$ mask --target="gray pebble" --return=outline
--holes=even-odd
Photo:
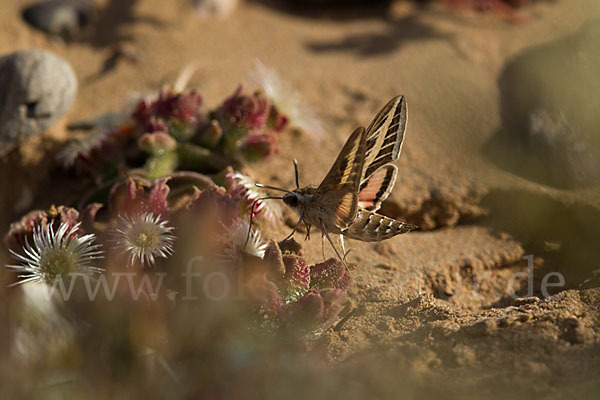
[[[95,5],[92,1],[84,0],[49,0],[33,4],[24,9],[23,14],[23,18],[28,24],[49,34],[59,36],[66,39],[73,38],[84,26],[88,24],[95,9]]]
[[[77,89],[77,79],[71,66],[63,59],[49,52],[34,49],[14,52],[0,57],[0,157],[12,150],[22,141],[31,136],[42,133],[69,110],[74,100]]]

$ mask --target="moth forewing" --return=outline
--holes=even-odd
[[[317,194],[322,194],[329,191],[339,189],[353,189],[354,193],[357,193],[365,158],[366,134],[364,127],[358,127],[351,135],[348,139],[331,168],[317,189]]]
[[[373,120],[367,129],[367,136],[365,162],[361,183],[368,179],[381,167],[389,163],[398,159],[401,152],[407,118],[407,111],[406,102],[403,96],[397,96],[388,102],[380,111]]]
[[[348,226],[355,218],[358,210],[358,201],[357,197],[360,185],[360,181],[364,164],[364,160],[366,141],[366,130],[361,127],[356,129],[347,141],[337,158],[329,172],[318,187],[316,195],[316,203],[322,211],[319,218],[330,220],[334,215],[337,219],[338,227],[340,228]],[[317,221],[310,221],[318,225]]]

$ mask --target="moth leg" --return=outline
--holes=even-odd
[[[343,254],[344,260],[345,261],[348,255],[352,249],[350,249],[346,250],[344,246],[344,239],[343,234],[340,234],[339,237],[340,242]]]
[[[304,222],[307,232],[305,238],[305,240],[310,240],[310,233],[311,225],[305,221]]]
[[[288,240],[293,237],[294,234],[297,230],[299,226],[303,219],[303,215],[300,215],[300,217],[293,230],[285,239],[282,240],[286,241],[284,240]]]
[[[344,239],[342,234],[340,234],[339,237],[340,244],[341,246],[342,252],[344,255],[345,258],[346,252],[344,244]]]
[[[328,240],[333,248],[337,256],[344,265],[346,265],[344,260],[340,255],[340,254],[334,244],[327,231],[323,222],[321,218],[320,217],[321,229],[324,235]]]
[[[321,233],[321,239],[322,249],[322,253],[323,261],[325,261],[324,243],[324,235],[325,234]]]

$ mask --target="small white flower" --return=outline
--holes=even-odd
[[[176,238],[172,233],[174,228],[167,226],[167,221],[162,220],[160,215],[156,215],[148,212],[131,216],[120,216],[119,221],[113,232],[115,237],[117,246],[123,253],[128,255],[130,266],[139,260],[143,269],[145,264],[154,265],[156,257],[168,258],[173,252],[173,243]]]
[[[233,262],[239,261],[244,253],[263,259],[267,245],[262,239],[260,231],[252,229],[249,234],[250,227],[248,221],[244,219],[235,219],[230,226],[222,225],[225,231],[223,236],[218,240],[225,246],[224,251],[223,258]]]
[[[33,228],[33,245],[26,238],[26,243],[23,249],[25,254],[21,255],[11,250],[11,254],[22,264],[16,265],[7,265],[6,267],[22,273],[17,277],[21,280],[14,284],[21,284],[29,282],[43,282],[50,284],[58,277],[67,280],[74,274],[80,274],[91,275],[103,272],[103,269],[92,266],[94,260],[102,257],[102,252],[99,244],[94,244],[95,234],[89,234],[81,236],[77,234],[80,224],[69,227],[69,223],[61,223],[59,227],[55,232],[52,222],[44,226],[39,225]]]
[[[260,189],[251,178],[239,172],[231,172],[226,175],[226,177],[231,183],[230,191],[234,192],[239,191],[242,198],[247,202],[250,208],[254,202],[254,215],[258,216],[260,215],[264,216],[267,221],[271,223],[282,220],[282,211],[278,201],[257,200],[268,196],[269,195]]]
[[[271,99],[279,111],[287,117],[291,125],[300,129],[311,137],[312,140],[318,143],[326,136],[326,132],[321,121],[312,108],[305,103],[300,94],[284,81],[280,77],[275,70],[266,66],[258,60],[255,60],[255,69],[250,75],[250,80],[259,85],[265,93],[267,97]]]

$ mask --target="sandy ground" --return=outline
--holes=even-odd
[[[403,2],[396,2],[387,16],[329,13],[325,15],[295,15],[258,2],[246,2],[226,21],[199,21],[182,1],[139,0],[100,1],[108,7],[93,30],[82,39],[65,45],[27,27],[17,16],[23,1],[4,0],[0,17],[0,55],[19,49],[41,47],[65,57],[73,66],[80,80],[78,97],[66,120],[87,118],[122,107],[127,95],[172,82],[185,64],[198,60],[200,69],[191,82],[212,106],[232,92],[251,70],[255,58],[274,68],[319,112],[330,135],[318,146],[305,135],[282,134],[279,156],[248,171],[259,181],[291,188],[293,183],[292,157],[299,159],[301,184],[320,182],[349,133],[358,125],[367,125],[382,104],[397,93],[406,95],[410,118],[396,187],[383,211],[421,225],[425,229],[378,244],[352,242],[350,260],[357,264],[351,296],[356,309],[345,322],[323,336],[315,346],[322,346],[332,361],[355,365],[377,353],[386,354],[381,367],[404,365],[417,382],[430,379],[464,389],[475,383],[492,390],[507,384],[531,394],[557,396],[595,389],[600,365],[600,291],[578,287],[597,267],[592,237],[598,239],[599,187],[565,190],[544,186],[500,169],[487,160],[481,149],[501,126],[498,78],[506,62],[524,49],[568,35],[600,15],[600,8],[595,0],[565,0],[537,3],[522,12],[531,18],[530,22],[513,25],[489,15],[451,14],[440,8],[418,10]],[[34,204],[42,206],[65,198],[51,190],[35,191],[53,181],[42,156],[53,149],[45,141],[34,140],[0,166],[2,181],[0,231],[22,211],[14,207],[26,203],[28,189]],[[565,287],[552,290],[548,299],[515,302],[508,294],[512,275],[527,271],[526,254],[534,256],[534,295],[541,296],[539,284],[545,273],[558,271],[566,277]],[[105,74],[98,73],[116,46],[125,46],[137,54],[137,61],[124,60]],[[322,248],[318,236],[304,245],[318,262]],[[521,274],[515,281],[518,294],[526,295],[527,284]],[[61,123],[47,137],[65,138]],[[282,224],[270,234],[285,235],[290,228]],[[9,176],[16,176],[14,191],[5,186]]]

